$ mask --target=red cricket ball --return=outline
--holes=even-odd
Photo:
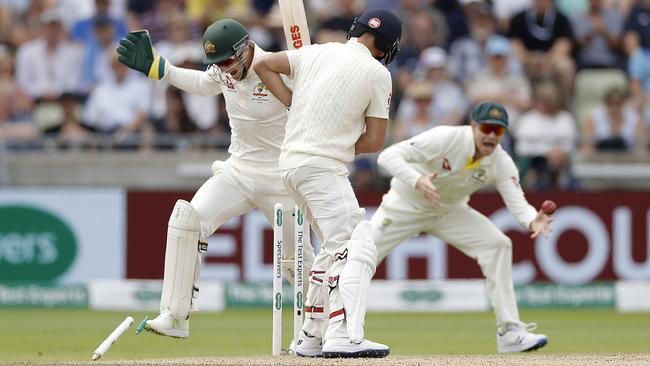
[[[557,207],[557,206],[553,201],[549,200],[546,200],[542,203],[541,208],[541,209],[545,214],[550,215],[551,215],[556,211]]]

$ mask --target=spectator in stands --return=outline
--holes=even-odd
[[[21,91],[15,80],[14,65],[14,59],[8,48],[4,45],[0,45],[0,140],[5,140],[11,143],[20,140],[30,140],[37,137],[38,133],[31,120],[31,111],[32,105],[29,97]]]
[[[4,5],[0,5],[0,45],[5,45],[11,43],[11,34],[14,26],[12,9]]]
[[[582,126],[581,143],[581,150],[584,155],[591,155],[595,150],[602,151],[634,151],[642,155],[646,150],[647,132],[645,126],[636,110],[629,105],[625,105],[625,94],[623,90],[618,88],[612,88],[604,95],[603,104],[596,108]]]
[[[430,1],[422,0],[401,0],[396,14],[404,21],[404,30],[407,34],[406,43],[416,44],[420,45],[419,49],[420,51],[425,48],[433,45],[440,46],[444,46],[449,33],[446,23],[444,14],[430,5]],[[428,34],[421,34],[422,30],[429,30]]]
[[[565,101],[571,95],[575,71],[575,63],[571,56],[573,45],[573,35],[569,19],[555,8],[553,0],[534,0],[533,6],[528,8],[512,17],[509,30],[509,36],[512,40],[520,59],[524,66],[528,76],[535,83],[550,79],[555,80],[561,86]]]
[[[21,8],[14,9],[12,16],[16,18],[13,23],[10,38],[10,45],[15,48],[42,35],[43,29],[43,22],[42,17],[44,12],[49,8],[46,0],[30,0],[28,6],[23,12]]]
[[[179,17],[185,16],[185,11],[180,0],[155,0],[153,4],[153,9],[142,13],[139,18],[140,23],[139,26],[140,29],[148,29],[152,42],[156,43],[169,38],[168,30],[170,23]],[[201,39],[201,27],[200,20],[194,19],[197,27],[190,27],[190,39]],[[211,8],[204,8],[202,15],[207,16],[210,14]],[[210,24],[212,22],[208,22],[206,26]]]
[[[406,98],[402,102],[392,133],[392,137],[394,141],[402,141],[434,127],[439,124],[434,119],[434,115],[431,110],[434,86],[430,83],[425,81],[415,81],[409,85],[405,92]],[[405,108],[409,108],[409,113],[405,112]]]
[[[633,54],[637,49],[642,48],[650,49],[650,0],[637,0],[636,4],[631,10],[624,25],[624,47],[625,53],[629,56]]]
[[[532,90],[528,79],[521,74],[508,67],[508,58],[512,53],[509,41],[504,37],[497,35],[493,35],[488,40],[485,47],[487,62],[487,67],[475,76],[467,89],[468,96],[473,106],[486,102],[496,102],[507,107],[510,121],[514,125],[521,114],[530,107]],[[508,131],[501,141],[501,145],[507,152],[512,153],[512,139]]]
[[[220,97],[199,95],[193,93],[183,92],[182,95],[184,106],[190,117],[194,122],[200,131],[213,133],[219,135],[221,131],[218,127],[218,114]],[[183,68],[198,70],[203,66],[201,60],[202,52],[198,56],[194,53],[189,53],[185,55],[176,55],[177,62],[173,64]]]
[[[514,15],[518,13],[531,6],[534,0],[492,0],[493,7],[495,16],[497,21],[497,29],[502,32],[507,33],[509,29],[510,25],[510,21]]]
[[[66,40],[66,34],[61,21],[60,15],[56,10],[52,9],[42,14],[42,20],[45,25],[45,29],[37,39],[23,44],[17,49],[16,66],[17,80],[20,86],[29,96],[38,101],[56,101],[63,92],[79,92],[81,84],[81,65],[80,48]]]
[[[462,7],[461,2],[464,3],[468,0],[436,0],[431,2],[433,7],[439,11],[444,17],[446,21],[446,26],[448,30],[448,35],[445,41],[445,47],[449,47],[454,41],[463,37],[467,36],[469,32],[465,14]]]
[[[164,132],[176,134],[174,136],[166,135],[164,139],[159,138],[156,144],[158,148],[163,148],[172,147],[178,149],[186,149],[192,145],[192,136],[187,135],[198,131],[197,125],[190,116],[185,106],[183,98],[183,91],[170,85],[166,90],[165,97],[166,112],[163,119],[164,127]]]
[[[82,49],[77,45],[67,40],[60,13],[57,9],[50,9],[43,13],[42,18],[44,29],[39,37],[20,46],[17,51],[16,62],[16,75],[17,81],[22,90],[36,102],[36,108],[34,112],[34,122],[40,130],[44,131],[62,122],[62,111],[58,100],[63,93],[80,93],[82,88]]]
[[[477,74],[468,87],[468,95],[472,104],[479,104],[484,102],[493,101],[506,106],[511,121],[516,121],[523,111],[527,110],[530,107],[532,90],[529,82],[524,76],[508,67],[508,58],[511,54],[511,48],[510,44],[506,38],[498,35],[493,35],[487,42],[485,48],[487,63],[487,67]]]
[[[185,0],[185,6],[187,10],[187,14],[200,25],[200,29],[206,29],[212,22],[225,18],[229,18],[238,19],[244,21],[250,16],[249,4],[249,0]],[[174,0],[158,0],[158,2],[166,2],[181,3],[184,1]]]
[[[114,26],[115,24],[110,18],[105,15],[97,15],[93,20],[94,25],[92,31],[94,35],[91,42],[85,44],[84,50],[85,52],[83,64],[83,84],[82,89],[87,94],[96,84],[99,81],[114,77],[110,63],[116,47],[114,39],[115,30]]]
[[[551,82],[538,84],[535,88],[533,109],[522,115],[512,131],[515,138],[515,150],[523,184],[528,188],[535,189],[552,189],[571,188],[576,186],[569,169],[570,156],[574,151],[578,135],[576,121],[569,112],[562,110],[561,94],[557,85]]]
[[[556,8],[564,14],[571,19],[572,18],[580,14],[583,14],[587,12],[589,8],[589,0],[554,0]]]
[[[425,49],[432,46],[443,46],[445,42],[447,31],[444,19],[439,13],[430,8],[404,7],[408,4],[412,4],[410,0],[407,2],[401,3],[402,7],[398,10],[398,14],[404,21],[405,32],[400,47],[400,51],[396,57],[396,64],[400,70],[410,73],[415,69],[421,52]]]
[[[385,192],[388,184],[380,177],[378,175],[376,171],[376,167],[374,162],[365,157],[355,159],[352,171],[350,175],[350,180],[355,191],[356,192],[380,191]]]
[[[90,135],[90,129],[83,125],[81,119],[81,108],[82,110],[81,98],[77,95],[68,93],[64,93],[59,100],[63,114],[62,123],[46,131],[47,135],[56,136],[56,141],[60,147],[82,147],[91,146]]]
[[[354,0],[336,0],[333,4],[329,4],[329,17],[324,19],[315,35],[315,43],[324,43],[333,41],[340,42],[344,42],[346,39],[348,31],[355,18],[363,11],[359,6],[359,2]]]
[[[191,69],[202,69],[203,65],[201,59],[204,54],[200,41],[192,38],[191,29],[196,26],[190,18],[184,15],[178,14],[169,19],[168,26],[165,32],[170,36],[165,40],[156,43],[155,47],[160,54],[166,55],[167,60],[174,65]],[[217,99],[213,96],[205,96],[183,92],[182,96],[184,103],[184,107],[191,118],[201,130],[209,130],[213,128],[217,119]],[[165,131],[161,123],[165,119],[166,109],[166,91],[169,85],[165,80],[151,85],[153,90],[151,115],[158,130]]]
[[[628,67],[630,80],[630,88],[633,98],[633,103],[640,112],[644,115],[645,121],[647,126],[650,126],[650,48],[643,47],[634,51],[630,58]]]
[[[577,61],[578,69],[589,68],[624,68],[624,60],[619,52],[621,48],[621,40],[623,24],[623,19],[620,13],[616,10],[604,4],[604,0],[589,0],[589,8],[587,12],[576,15],[572,20],[573,27],[578,46]]]
[[[495,21],[487,3],[479,3],[474,9],[468,19],[470,32],[468,36],[459,39],[452,43],[449,57],[448,70],[451,76],[461,83],[465,88],[474,79],[479,72],[485,68],[487,59],[485,49],[486,42],[491,36],[495,34]],[[507,57],[507,66],[510,72],[521,72],[521,65],[513,50]]]
[[[117,53],[110,62],[115,76],[114,80],[101,81],[91,93],[88,99],[84,113],[84,122],[97,131],[104,134],[113,134],[114,140],[119,144],[132,145],[137,144],[140,132],[149,132],[151,128],[148,123],[147,114],[149,108],[150,84],[139,75],[134,74],[117,60]]]
[[[166,98],[167,112],[165,115],[165,127],[168,132],[187,133],[196,132],[198,128],[194,120],[190,117],[183,100],[183,91],[175,87],[171,86],[166,90]]]
[[[445,68],[447,61],[447,55],[443,48],[437,47],[432,47],[422,51],[415,74],[416,80],[428,82],[432,87],[433,92],[431,101],[429,104],[429,116],[431,120],[437,124],[454,125],[462,124],[461,123],[465,117],[468,106],[466,98],[461,88],[454,81],[449,79]],[[398,107],[396,119],[403,121],[412,121],[416,113],[416,104],[412,99],[407,96]]]
[[[279,6],[275,5],[270,8],[268,12],[264,12],[260,9],[257,9],[258,12],[253,21],[248,27],[251,40],[263,49],[273,53],[287,49],[284,33],[282,26],[282,19],[279,10]]]
[[[120,38],[126,36],[128,30],[124,19],[116,18],[111,17],[109,13],[111,2],[110,0],[95,0],[95,13],[93,17],[76,22],[72,27],[69,35],[71,40],[83,43],[87,47],[96,45],[102,41],[98,37],[97,30],[98,20],[102,20],[102,26],[112,28],[112,41],[118,42]]]
[[[127,0],[126,10],[127,10],[126,16],[127,28],[131,30],[143,29],[141,18],[144,15],[154,11],[154,7],[157,0]]]

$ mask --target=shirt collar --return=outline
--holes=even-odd
[[[267,53],[267,52],[260,47],[255,43],[252,40],[251,43],[252,43],[254,48],[253,61],[251,64],[251,66],[248,71],[245,78],[239,81],[240,82],[249,79],[254,72],[252,68],[252,66],[255,62],[258,59]]]
[[[353,37],[348,40],[346,44],[350,45],[360,52],[365,53],[371,56],[372,58],[372,54],[370,51],[366,46],[361,43],[358,42],[358,38],[354,37]]]
[[[492,165],[493,161],[494,161],[499,149],[501,148],[500,143],[496,146],[493,152],[489,155],[483,157],[475,161],[474,162],[473,157],[476,152],[476,146],[474,138],[472,126],[467,126],[468,135],[471,142],[471,146],[470,153],[467,158],[467,164],[466,166],[471,164],[473,169],[475,167],[474,164],[479,164],[476,166],[488,166]]]

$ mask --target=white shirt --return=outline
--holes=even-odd
[[[432,99],[429,105],[428,111],[431,119],[437,121],[448,119],[451,114],[460,113],[464,113],[467,109],[468,105],[467,100],[461,88],[456,83],[447,81],[436,83],[434,86]],[[397,118],[403,121],[412,120],[416,113],[416,104],[411,98],[407,97],[401,101],[397,110]]]
[[[513,133],[516,139],[516,153],[520,156],[543,156],[553,147],[558,147],[568,153],[574,150],[577,137],[577,128],[576,123],[571,114],[565,111],[560,111],[554,116],[543,114],[535,110],[531,110],[523,114],[516,123]]]
[[[532,0],[493,0],[493,9],[495,14],[498,19],[509,19],[517,13],[531,6],[533,2]]]
[[[169,71],[164,80],[181,89],[188,92],[206,96],[223,94],[231,128],[231,144],[228,150],[232,157],[239,161],[256,165],[266,165],[270,169],[278,169],[277,163],[280,152],[280,146],[283,141],[287,112],[285,107],[266,87],[251,67],[245,78],[228,86],[221,84],[211,76],[208,71],[203,72],[171,66]],[[268,53],[256,45],[253,60]]]
[[[84,118],[89,125],[93,126],[102,131],[108,132],[131,124],[139,113],[146,113],[149,107],[151,86],[149,82],[140,75],[135,75],[133,71],[131,75],[127,76],[122,82],[118,82],[111,80],[100,82],[91,93],[87,102],[85,111]]]
[[[82,48],[72,43],[63,40],[52,52],[48,52],[45,40],[41,38],[37,38],[22,45],[18,49],[16,59],[16,78],[21,88],[29,95],[34,98],[42,97],[48,94],[61,94],[67,92],[79,92],[81,88],[82,74]]]
[[[365,117],[388,118],[392,84],[390,73],[380,62],[374,59],[366,46],[353,39],[345,43],[330,43],[307,46],[297,50],[287,51],[291,72],[291,77],[294,81],[293,97],[280,158],[280,168],[284,170],[312,163],[321,158],[337,163],[345,163],[353,161],[355,153],[355,144],[365,129]]]
[[[182,96],[184,105],[186,108],[189,116],[195,123],[200,130],[207,130],[216,125],[218,118],[218,110],[219,106],[218,99],[214,96],[205,96],[184,92]]]
[[[527,78],[519,74],[508,72],[502,76],[495,74],[490,68],[486,68],[482,72],[478,73],[468,86],[468,93],[471,99],[477,100],[477,96],[486,93],[492,93],[501,95],[508,94],[517,94],[520,98],[524,97],[529,101],[532,97],[532,92],[530,83]],[[511,104],[505,104],[509,116],[509,120],[514,121],[519,118],[520,110]]]
[[[519,173],[511,157],[498,145],[493,153],[471,164],[471,159],[475,152],[475,143],[471,126],[438,126],[414,137],[391,146],[378,155],[378,164],[389,171],[394,177],[391,182],[391,191],[402,199],[424,212],[436,214],[444,213],[454,207],[466,204],[470,195],[483,186],[490,184],[495,185],[509,210],[523,227],[527,228],[537,214],[536,210],[527,202],[518,180]],[[429,200],[415,188],[418,178],[437,171],[437,175],[433,182],[440,197],[438,205],[434,208]]]
[[[634,147],[637,140],[637,126],[639,122],[639,116],[637,111],[631,106],[624,106],[622,109],[622,126],[620,126],[619,136],[624,139],[627,149],[630,150]],[[609,114],[605,105],[598,105],[592,113],[592,118],[596,142],[618,136],[612,132],[612,126],[613,122]]]

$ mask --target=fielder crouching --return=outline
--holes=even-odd
[[[477,261],[486,279],[487,291],[497,317],[497,352],[518,352],[534,350],[548,344],[546,335],[530,333],[537,325],[533,323],[526,324],[520,320],[512,281],[512,241],[486,217],[468,205],[470,195],[485,185],[494,184],[509,210],[522,226],[530,231],[532,238],[548,234],[552,218],[541,210],[537,211],[527,202],[518,179],[519,174],[513,160],[499,144],[508,126],[508,114],[502,105],[495,103],[484,103],[475,107],[471,115],[471,126],[439,126],[387,148],[378,156],[378,163],[393,175],[389,192],[383,197],[381,205],[371,219],[372,234],[377,246],[379,261],[383,260],[392,249],[408,238],[424,233],[434,235]]]

